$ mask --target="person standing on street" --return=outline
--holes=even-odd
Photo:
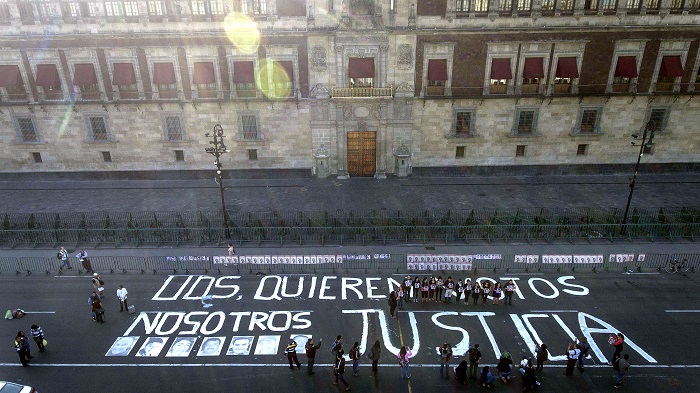
[[[461,300],[461,297],[464,291],[464,285],[462,279],[459,279],[456,286],[456,302],[458,305]]]
[[[359,374],[359,365],[360,351],[360,347],[359,342],[355,342],[349,353],[349,358],[353,361],[352,365],[353,369],[353,374],[356,378]]]
[[[396,293],[397,301],[397,306],[398,310],[403,311],[403,305],[405,294],[405,292],[403,288],[401,287],[399,287]]]
[[[409,359],[412,355],[412,351],[411,351],[410,347],[402,346],[398,355],[399,364],[400,366],[401,376],[402,380],[404,377],[410,379],[411,375],[409,365]]]
[[[616,381],[614,385],[615,388],[620,388],[621,386],[622,380],[624,376],[630,368],[629,358],[629,354],[624,354],[623,358],[617,358],[617,373],[618,373]]]
[[[285,353],[287,357],[289,363],[290,369],[294,370],[293,364],[297,364],[296,365],[299,370],[300,366],[300,363],[297,356],[296,351],[297,345],[296,341],[292,340],[290,340],[285,349]]]
[[[85,250],[81,250],[76,256],[76,257],[82,265],[86,272],[90,273],[92,270],[91,264],[89,258],[88,259],[88,254]]]
[[[568,345],[566,353],[567,359],[566,368],[564,374],[566,376],[573,376],[573,371],[579,356],[580,352],[575,346],[573,342]]]
[[[380,340],[376,340],[373,346],[370,350],[369,358],[372,360],[372,371],[376,373],[378,370],[378,362],[380,358],[381,352]]]
[[[624,347],[624,337],[622,333],[618,332],[617,335],[610,335],[608,342],[612,345],[615,349],[614,353],[609,364],[610,365],[614,364],[616,358],[620,358],[622,351]]]
[[[116,295],[120,302],[120,312],[124,311],[124,310],[128,311],[128,307],[127,298],[128,293],[127,289],[124,288],[123,285],[119,285],[119,286],[116,292]]]
[[[72,268],[68,259],[68,253],[65,248],[65,247],[62,246],[59,251],[57,255],[58,257],[62,262],[61,267],[60,265],[59,270],[63,270],[63,267],[67,267],[68,270],[71,270]]]
[[[28,361],[28,354],[22,343],[22,339],[18,334],[15,339],[15,349],[19,356],[20,360],[21,363],[23,367],[27,367],[29,366]]]
[[[342,336],[340,335],[339,334],[331,347],[331,352],[333,353],[334,357],[335,358],[340,350],[342,350]]]
[[[478,372],[479,362],[482,357],[482,355],[479,349],[479,344],[475,344],[473,347],[468,350],[469,360],[469,379],[477,379]]]
[[[44,339],[44,335],[42,330],[40,326],[33,324],[30,328],[30,333],[32,336],[39,349],[39,352],[43,352],[45,351],[45,347],[43,343]]]
[[[29,341],[27,337],[23,331],[19,331],[16,336],[20,338],[20,341],[21,344],[24,349],[26,356],[27,359],[31,359],[34,357],[32,356],[31,355],[31,349]]]
[[[534,371],[542,371],[544,362],[548,360],[548,354],[547,345],[543,343],[541,344],[536,344],[535,350],[536,354],[536,370]]]
[[[584,363],[590,347],[585,336],[580,339],[576,339],[576,346],[580,351],[578,359],[578,363],[577,367],[580,372],[584,372],[585,368]]]
[[[104,311],[105,311],[101,303],[101,299],[99,295],[92,297],[92,310],[94,314],[95,320],[97,322],[102,324],[105,322],[104,317]]]
[[[348,382],[344,378],[345,366],[346,362],[343,356],[344,352],[341,347],[336,356],[334,367],[335,380],[334,385],[338,385],[338,381],[342,381],[342,382],[346,388],[345,390],[348,391],[350,390],[350,386]]]
[[[448,277],[444,285],[445,287],[445,291],[444,302],[447,303],[451,303],[452,296],[454,291],[455,284],[453,281],[451,276],[448,276]]]
[[[506,285],[504,293],[505,293],[505,299],[504,304],[507,305],[512,305],[512,297],[515,289],[515,285],[513,281],[514,280],[509,280],[507,284]]]
[[[319,343],[317,345],[313,345],[313,339],[309,338],[305,346],[305,350],[307,357],[307,371],[308,375],[314,375],[313,367],[315,363],[315,358],[316,350],[319,349],[322,343],[322,338],[319,339]]]
[[[228,256],[234,256],[235,254],[235,249],[233,245],[234,244],[229,243],[228,246]]]
[[[404,281],[404,292],[405,302],[410,303],[411,301],[411,289],[413,281],[412,281],[410,276],[406,276],[405,280]]]
[[[448,343],[444,343],[439,349],[439,353],[440,357],[439,356],[440,366],[440,375],[443,379],[443,369],[444,371],[444,378],[449,380],[449,367],[450,369],[449,363],[451,359],[452,355],[452,348]]]
[[[388,301],[388,303],[390,307],[390,314],[391,318],[394,318],[394,314],[397,306],[397,298],[396,291],[392,291],[389,296]]]

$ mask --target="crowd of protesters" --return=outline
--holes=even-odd
[[[411,276],[406,276],[400,287],[392,293],[391,297],[395,297],[396,305],[399,310],[403,310],[403,304],[413,302],[437,302],[452,303],[453,299],[455,303],[462,303],[469,305],[487,304],[490,295],[492,305],[499,305],[502,297],[505,305],[511,305],[516,286],[512,279],[504,283],[498,282],[492,283],[486,280],[481,283],[472,281],[469,277],[464,282],[461,278],[455,282],[450,275],[444,280],[442,276],[420,277],[411,278]]]

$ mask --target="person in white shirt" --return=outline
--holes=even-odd
[[[127,297],[128,293],[127,289],[125,288],[121,285],[119,285],[118,290],[117,288],[116,294],[118,298],[120,301],[120,312],[126,310],[128,311]]]

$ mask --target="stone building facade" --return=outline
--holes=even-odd
[[[700,88],[700,0],[140,0],[132,1],[4,0],[0,6],[0,172],[212,170],[212,158],[205,151],[211,141],[203,135],[220,123],[230,153],[222,155],[223,169],[302,169],[319,177],[408,176],[414,168],[491,168],[566,165],[570,167],[627,164],[635,160],[639,149],[630,146],[631,135],[653,130],[653,143],[644,147],[645,163],[690,165],[700,161],[700,100],[695,96]]]

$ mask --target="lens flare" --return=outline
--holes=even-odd
[[[288,72],[279,61],[263,60],[259,62],[259,67],[256,73],[256,83],[260,91],[267,97],[273,99],[280,99],[292,96],[293,88],[293,75],[288,75]]]
[[[260,32],[255,21],[246,15],[238,13],[229,13],[224,20],[224,26],[225,32],[228,38],[234,45],[237,49],[246,54],[252,54],[256,52],[260,42]]]

